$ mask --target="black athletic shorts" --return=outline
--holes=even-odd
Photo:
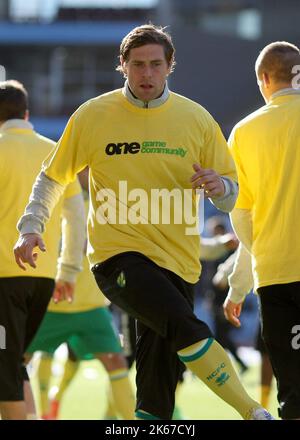
[[[0,323],[1,329],[5,329],[2,333],[2,344],[0,344],[0,401],[18,401],[23,400],[23,382],[26,377],[25,371],[23,365],[23,355],[34,336],[40,324],[45,313],[54,288],[54,279],[31,277],[14,277],[12,278],[0,278]]]
[[[135,252],[126,252],[113,257],[103,263],[95,265],[92,271],[101,290],[107,298],[137,320],[137,347],[136,358],[137,374],[136,378],[137,388],[137,409],[145,411],[161,419],[171,419],[173,411],[175,389],[182,370],[182,365],[176,352],[212,335],[207,325],[193,314],[194,286],[173,273],[157,265],[142,254]]]
[[[299,334],[297,337],[297,327],[300,331],[300,282],[294,282],[296,283],[282,284],[258,288],[260,309],[262,325],[262,334],[277,382],[278,392],[278,402],[280,403],[279,414],[283,419],[289,419],[300,418],[300,343]]]
[[[267,354],[267,352],[265,344],[262,336],[262,332],[261,325],[259,325],[259,326],[256,337],[255,344],[255,349],[259,351],[261,355],[263,355]]]

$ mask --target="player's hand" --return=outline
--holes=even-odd
[[[194,164],[193,168],[195,172],[191,178],[192,186],[195,189],[199,188],[204,190],[204,194],[206,198],[217,197],[222,197],[225,192],[225,186],[223,181],[220,175],[216,173],[213,169],[206,169],[202,168],[199,164]]]
[[[238,304],[233,302],[228,298],[226,298],[224,302],[223,307],[225,317],[230,323],[236,327],[240,327],[241,323],[239,319],[242,309],[242,307],[243,303],[238,303]]]
[[[18,265],[22,270],[26,271],[26,267],[24,263],[28,263],[31,267],[36,268],[36,261],[39,253],[33,251],[37,246],[42,252],[46,251],[45,245],[40,235],[36,233],[27,233],[20,235],[18,240],[14,247],[14,252],[15,260]]]
[[[52,298],[55,303],[57,303],[61,301],[66,300],[70,303],[73,301],[73,297],[74,293],[75,283],[68,282],[60,279],[56,280],[55,288],[53,293]]]

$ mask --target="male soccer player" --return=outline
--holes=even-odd
[[[293,329],[299,324],[300,314],[300,273],[299,269],[300,251],[300,239],[295,229],[300,216],[299,191],[300,147],[300,90],[296,75],[300,67],[300,55],[299,48],[287,42],[275,42],[266,46],[258,56],[255,67],[258,84],[266,105],[248,116],[236,125],[230,137],[230,143],[238,170],[240,190],[236,208],[232,214],[233,225],[242,243],[252,253],[252,266],[254,278],[254,287],[258,294],[260,304],[263,338],[267,348],[277,382],[278,390],[279,412],[282,419],[300,419],[300,352],[293,344]],[[229,320],[235,325],[240,325],[239,317],[242,307],[242,297],[229,295],[224,304],[225,312]]]
[[[45,161],[39,184],[35,186],[34,193],[44,206],[46,201],[37,196],[42,190],[51,186],[61,188],[88,164],[90,171],[90,197],[88,254],[93,273],[100,288],[109,299],[138,320],[138,336],[136,362],[137,370],[137,394],[136,417],[140,419],[170,419],[173,411],[175,390],[180,370],[179,359],[224,400],[234,407],[245,419],[270,417],[244,390],[225,351],[213,338],[209,327],[193,314],[193,285],[200,276],[199,236],[190,232],[193,214],[197,213],[197,198],[194,190],[201,187],[217,207],[229,212],[233,208],[237,194],[237,188],[235,167],[220,129],[209,113],[195,102],[169,91],[166,81],[174,66],[174,47],[170,37],[163,29],[150,25],[143,25],[132,30],[121,42],[119,69],[127,79],[123,88],[100,96],[85,103],[72,116],[54,153]],[[31,253],[40,235],[32,236],[30,243],[23,234],[36,224],[32,201],[25,213],[31,213],[31,219],[23,217],[19,223],[20,238],[15,248],[16,261],[32,263]],[[50,205],[54,197],[47,192]]]
[[[0,411],[2,419],[26,419],[26,411],[23,390],[23,382],[26,389],[29,389],[28,377],[22,359],[25,350],[37,330],[45,312],[50,298],[53,292],[61,227],[61,214],[64,221],[63,232],[64,249],[59,267],[56,296],[72,294],[74,277],[80,267],[82,256],[76,249],[80,242],[83,247],[81,236],[85,228],[84,207],[79,182],[70,183],[64,193],[64,198],[55,209],[44,236],[47,252],[40,255],[38,268],[29,268],[25,272],[16,266],[11,249],[18,235],[15,223],[23,211],[31,191],[33,183],[45,158],[53,148],[54,142],[37,134],[29,122],[27,91],[18,81],[8,81],[0,83],[0,193],[1,197],[0,230],[0,255],[1,259],[0,276],[0,325],[6,329],[6,347],[0,351]],[[38,241],[40,250],[45,251],[43,242]],[[76,240],[69,240],[75,233],[79,236]]]

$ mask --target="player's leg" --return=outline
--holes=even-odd
[[[135,360],[136,352],[136,320],[125,312],[118,308],[120,311],[120,330],[123,337],[123,350],[127,360],[130,369],[131,366]],[[172,417],[173,420],[182,420],[184,417],[180,408],[176,403],[176,401],[182,387],[183,380],[183,374],[186,368],[184,364],[181,363],[181,370],[179,379],[177,383],[175,395],[175,405]]]
[[[41,418],[46,419],[48,418],[49,406],[49,387],[52,373],[52,369],[53,353],[41,352],[39,356],[35,361],[34,372],[35,376],[37,379],[39,390],[38,389],[39,395],[39,406]]]
[[[227,354],[218,343],[213,340],[209,328],[193,314],[192,286],[170,272],[160,268],[144,256],[133,254],[127,255],[123,254],[94,268],[95,277],[103,293],[113,302],[133,316],[144,326],[142,337],[138,339],[137,368],[137,411],[142,410],[157,418],[170,418],[173,411],[175,385],[174,390],[169,381],[167,387],[158,389],[158,384],[151,386],[151,381],[156,380],[158,375],[154,376],[154,370],[147,376],[152,395],[150,400],[150,392],[145,400],[146,388],[139,379],[143,377],[143,368],[149,368],[154,361],[157,366],[162,362],[162,351],[156,351],[155,361],[151,360],[151,340],[155,339],[156,334],[166,341],[165,356],[169,357],[172,353],[179,352],[181,360],[220,397],[235,408],[245,418],[251,417],[252,411],[261,406],[250,398],[242,386]],[[223,365],[227,374],[218,381],[210,380]],[[162,399],[170,405],[167,412],[159,406]],[[166,370],[170,374],[168,362],[165,362]],[[162,382],[169,380],[164,373]]]
[[[52,420],[58,419],[62,399],[65,392],[70,385],[74,378],[80,366],[80,362],[76,355],[68,343],[67,344],[68,355],[64,367],[62,376],[57,386],[57,391],[52,397],[49,403],[49,407],[48,418]]]
[[[273,371],[269,356],[266,350],[266,348],[262,338],[261,331],[261,326],[259,326],[256,341],[256,348],[260,353],[261,358],[260,373],[260,402],[263,407],[268,408],[272,386],[273,376]]]
[[[238,354],[236,344],[233,339],[232,334],[232,326],[226,319],[224,315],[223,306],[224,301],[227,295],[227,290],[222,289],[214,286],[213,307],[214,322],[215,326],[214,335],[215,338],[222,347],[231,354],[239,366],[239,373],[242,374],[247,371],[248,367],[243,361]]]
[[[24,338],[26,323],[26,296],[21,288],[21,284],[12,278],[2,278],[0,281],[0,323],[5,330],[5,349],[1,349],[0,352],[0,408],[1,418],[5,420],[26,420],[26,410],[23,391],[23,380],[22,361]]]
[[[172,420],[185,420],[184,413],[178,403],[179,397],[180,394],[184,383],[184,374],[186,370],[186,366],[182,363],[181,364],[180,372],[176,388],[175,395],[175,404],[173,413],[172,418]]]
[[[45,283],[43,293],[41,297],[37,299],[36,292],[36,288],[39,287],[39,279],[31,277],[19,277],[11,278],[1,279],[0,286],[1,291],[0,294],[1,300],[0,313],[0,322],[4,324],[6,329],[6,342],[9,350],[0,350],[0,409],[2,418],[9,419],[26,419],[26,406],[24,400],[24,392],[23,388],[24,382],[28,377],[24,377],[23,359],[24,349],[27,345],[27,341],[35,334],[44,314],[52,292],[54,284],[53,280],[49,280]],[[36,309],[33,315],[33,309]]]
[[[118,418],[118,414],[115,403],[111,387],[109,382],[106,393],[107,398],[107,402],[106,409],[103,419],[106,420],[117,420]]]
[[[206,324],[201,321],[197,320],[197,328],[192,318],[193,290],[191,285],[172,274],[173,283],[180,290],[187,302],[191,307],[185,309],[185,321],[182,325],[186,327],[186,331],[182,328],[181,333],[188,333],[190,336],[190,340],[195,339],[193,344],[187,344],[183,338],[177,338],[177,351],[180,358],[192,372],[196,375],[216,394],[238,411],[244,419],[248,419],[252,418],[254,411],[261,406],[249,396],[241,383],[230,359],[226,352],[220,344],[213,339],[212,335],[208,335]]]
[[[41,351],[42,355],[37,361],[35,365],[35,372],[38,380],[39,390],[39,405],[41,417],[45,419],[52,418],[49,413],[50,408],[49,405],[50,404],[48,395],[51,378],[52,368],[52,358],[55,351],[60,345],[66,341],[69,336],[72,326],[70,322],[70,314],[50,312],[46,312],[46,313],[39,329],[35,336],[27,348],[27,356],[32,354],[37,351]]]
[[[36,278],[34,291],[30,298],[28,310],[28,316],[26,330],[24,349],[25,354],[24,356],[26,365],[29,357],[26,354],[27,349],[38,332],[46,315],[48,305],[54,289],[54,280],[45,278]],[[27,410],[27,418],[31,419],[35,419],[37,418],[32,391],[28,375],[25,379],[24,389],[26,390],[25,399]]]
[[[273,371],[269,356],[266,352],[262,353],[261,366],[261,387],[260,400],[263,407],[268,408],[269,404],[270,396],[272,388],[273,376]]]
[[[124,311],[115,305],[108,309],[111,311],[112,309],[112,314],[115,315],[117,314],[119,326],[119,330],[122,338],[122,352],[125,357],[127,362],[128,370],[130,370],[135,362],[136,348],[136,324],[135,319],[130,316]],[[113,396],[111,386],[108,392],[108,402],[105,419],[110,419],[117,418],[117,414],[114,397]],[[134,398],[133,406],[132,410],[134,415],[135,400]]]
[[[124,355],[116,353],[98,353],[94,356],[99,359],[103,364],[108,374],[112,397],[112,404],[118,416],[125,420],[134,420],[135,398],[128,374],[129,372]]]
[[[278,394],[278,402],[280,403],[279,414],[283,419],[300,419],[300,363],[299,348],[293,344],[293,337],[295,336],[292,331],[295,326],[299,325],[300,307],[300,282],[296,283],[284,284],[263,287],[258,289],[262,327],[262,334],[270,359],[277,382]]]
[[[112,316],[107,307],[101,307],[99,308],[77,314],[77,319],[80,323],[81,329],[76,338],[70,339],[70,344],[73,350],[81,359],[85,359],[91,353],[102,362],[107,372],[109,377],[114,404],[118,415],[122,418],[132,420],[134,416],[135,399],[133,393],[132,387],[129,380],[127,363],[122,351],[117,333],[112,321]]]
[[[26,408],[27,420],[36,420],[38,419],[35,401],[29,378],[26,367],[24,364],[24,381],[23,385],[24,397]],[[26,359],[25,361],[26,365],[28,364]]]
[[[169,340],[139,321],[137,321],[137,333],[138,331],[136,358],[136,368],[137,372],[136,376],[137,392],[136,418],[147,420],[158,419],[171,420],[173,415],[175,404],[175,392],[181,372],[181,364],[175,351],[171,349]]]
[[[179,357],[193,373],[199,377],[210,389],[222,399],[238,411],[244,419],[252,419],[256,410],[262,406],[249,396],[243,386],[239,378],[229,357],[226,352],[219,343],[212,338],[207,338],[178,351]],[[266,412],[266,417],[270,416]]]

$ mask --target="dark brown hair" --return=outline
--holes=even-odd
[[[270,44],[263,48],[256,61],[255,68],[258,78],[261,78],[262,74],[266,73],[277,82],[290,83],[295,74],[291,71],[295,65],[300,65],[300,52],[298,47],[288,42],[282,41],[278,41]]]
[[[151,24],[147,24],[135,28],[126,35],[123,39],[120,46],[120,57],[122,57],[124,61],[128,61],[131,49],[143,46],[149,44],[157,44],[163,46],[166,60],[172,71],[173,71],[175,64],[174,58],[175,50],[171,37],[165,30],[165,28]],[[118,65],[117,70],[122,72],[122,66]]]
[[[19,82],[15,80],[7,80],[9,81],[0,82],[0,121],[5,121],[11,119],[24,119],[25,114],[28,109],[28,94],[26,90],[23,85]]]

